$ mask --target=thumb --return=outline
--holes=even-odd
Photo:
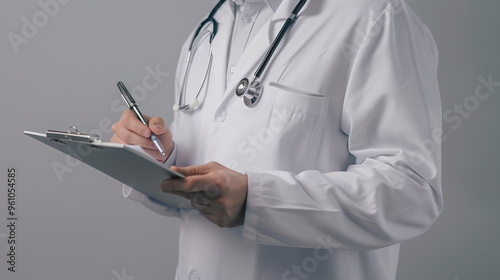
[[[172,166],[171,169],[184,175],[184,176],[203,175],[207,174],[209,172],[210,168],[205,164],[205,165],[192,166],[186,167],[182,167]]]
[[[159,136],[165,135],[170,133],[170,131],[168,127],[165,123],[163,119],[159,117],[153,117],[148,120],[149,122],[149,127],[153,133]]]

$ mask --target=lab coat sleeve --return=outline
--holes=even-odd
[[[343,105],[341,128],[348,137],[348,151],[356,158],[356,162],[343,171],[325,172],[310,170],[295,174],[282,171],[248,172],[248,191],[243,236],[252,243],[293,247],[326,248],[353,250],[368,250],[392,245],[415,237],[426,231],[440,214],[442,208],[440,148],[441,120],[441,106],[436,75],[437,69],[437,51],[430,33],[411,11],[403,7],[398,12],[390,5],[374,22],[354,58]]]
[[[180,214],[179,209],[162,204],[150,199],[145,195],[141,193],[126,185],[123,185],[122,190],[123,196],[132,200],[140,203],[152,211],[162,215],[169,216],[179,216]],[[170,166],[175,163],[177,151],[175,144],[174,147],[169,157],[163,165]],[[160,186],[157,187],[160,188]]]

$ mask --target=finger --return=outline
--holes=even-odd
[[[192,204],[194,203],[198,205],[196,208],[199,209],[199,208],[204,209],[211,205],[211,201],[200,192],[195,192],[191,199]]]
[[[206,204],[201,203],[203,202],[197,202],[199,201],[192,200],[191,202],[191,206],[195,209],[199,211],[201,214],[205,215],[207,209],[210,209],[210,206]]]
[[[190,193],[197,192],[203,192],[207,194],[211,198],[215,198],[220,192],[217,188],[211,175],[191,175],[193,176],[186,177],[182,179],[169,179],[162,182],[161,187],[164,192],[186,192]]]
[[[205,207],[205,209],[199,209],[195,208],[195,209],[199,210],[202,215],[207,219],[220,227],[228,227],[224,224],[223,220],[224,220],[220,215],[220,213],[212,213],[205,211],[211,208],[209,207]],[[194,205],[192,206],[194,207]]]
[[[219,164],[214,162],[210,162],[210,163],[195,166],[183,167],[172,166],[171,168],[175,171],[180,173],[186,176],[200,175],[204,175],[215,169]]]
[[[184,192],[180,192],[174,191],[176,192],[168,192],[171,194],[185,198],[189,200],[191,200],[193,196],[193,194],[191,193]]]
[[[151,132],[148,126],[147,126],[139,120],[135,114],[135,113],[130,110],[124,110],[120,121],[122,121],[124,126],[126,129],[134,132],[139,135],[144,136],[142,137],[149,138],[150,136]]]
[[[126,143],[114,134],[110,140],[110,142],[114,143],[125,144],[126,144]]]
[[[163,192],[173,193],[176,192],[184,192],[191,193],[195,190],[191,190],[191,186],[190,182],[188,182],[187,178],[182,178],[184,179],[172,179],[164,180],[161,184],[161,188]]]
[[[151,157],[155,159],[161,163],[165,162],[165,161],[167,157],[160,153],[159,151],[153,143],[152,146],[147,147],[142,147],[143,151],[150,155]],[[152,144],[152,141],[151,142]]]
[[[210,200],[205,197],[200,193],[175,192],[172,192],[171,194],[182,197],[191,201],[191,205],[196,209],[201,211],[202,210],[206,212],[206,210],[210,204]]]
[[[145,117],[147,118],[149,123],[149,127],[154,134],[158,137],[164,148],[167,155],[169,155],[174,147],[174,143],[173,142],[171,133],[168,127],[165,123],[163,119],[160,117]]]
[[[132,145],[139,145],[145,148],[150,149],[154,149],[155,147],[153,143],[150,139],[136,133],[127,129],[123,124],[121,120],[120,122],[116,123],[112,126],[113,132],[113,142]]]
[[[184,183],[184,179],[168,179],[161,182],[161,190],[164,192],[170,193],[181,192],[186,192],[183,188]]]
[[[206,206],[199,203],[197,201],[191,200],[191,204],[193,208],[200,211],[200,213],[202,209],[206,208]]]

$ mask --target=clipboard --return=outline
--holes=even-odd
[[[165,193],[161,190],[160,185],[163,180],[171,178],[183,178],[183,175],[161,164],[144,152],[140,146],[127,145],[101,141],[98,136],[80,133],[75,127],[71,127],[68,131],[62,131],[48,130],[45,134],[28,131],[24,131],[25,134],[96,169],[128,186],[129,186],[161,204],[180,209],[188,209],[192,208],[190,201],[182,197],[171,194]]]

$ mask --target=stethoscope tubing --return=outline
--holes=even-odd
[[[222,0],[217,3],[217,4],[212,10],[208,17],[200,23],[200,24],[192,39],[189,49],[191,52],[194,43],[202,28],[208,23],[212,23],[213,29],[211,37],[209,42],[212,43],[212,42],[216,35],[218,31],[218,25],[214,17],[215,14],[226,0]]]
[[[187,79],[188,81],[188,69],[190,69],[192,62],[193,55],[191,50],[188,51],[187,58],[186,66],[185,68],[183,82],[181,88],[181,92],[177,106],[174,106],[174,111],[183,110],[188,110],[192,107],[196,107],[199,104],[198,98],[205,83],[209,74],[208,68],[209,70],[212,64],[213,58],[212,49],[212,45],[210,44],[208,63],[206,68],[204,72],[205,72],[203,79],[203,81],[199,87],[196,92],[195,98],[189,104],[181,105],[185,100],[186,94],[185,94]],[[196,106],[191,106],[195,104]]]
[[[259,79],[266,68],[274,53],[277,48],[290,27],[291,27],[297,18],[297,14],[303,7],[307,0],[301,0],[296,6],[280,30],[273,42],[256,71],[254,75],[254,79],[252,83]]]

